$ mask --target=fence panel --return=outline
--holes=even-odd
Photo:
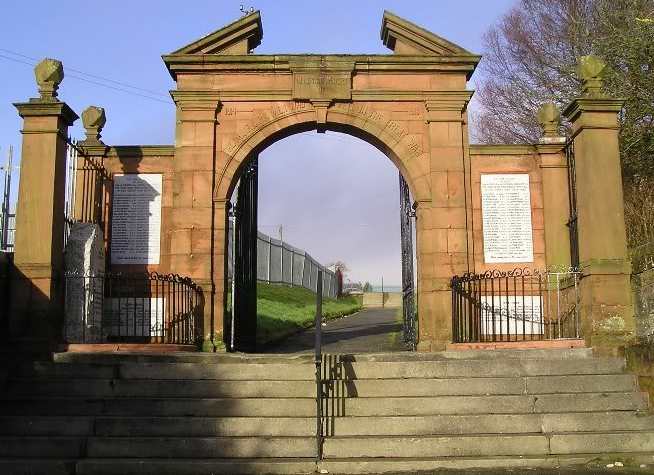
[[[203,296],[201,290],[191,279],[173,275],[164,275],[155,273],[137,274],[108,273],[96,275],[89,275],[67,272],[65,276],[65,340],[70,343],[93,343],[117,341],[126,342],[190,344],[196,344],[203,334],[201,326],[203,322]]]
[[[335,298],[337,289],[335,274],[318,263],[305,251],[260,232],[258,232],[257,247],[257,279],[262,282],[275,283],[284,283],[289,285],[300,286],[315,292],[318,269],[323,269],[323,295],[328,297]],[[233,271],[233,252],[231,244],[233,240],[233,224],[230,220],[228,238],[228,279],[232,279]]]
[[[548,340],[580,337],[579,304],[579,286],[580,272],[570,269],[558,271],[543,271],[524,269],[516,269],[508,272],[490,271],[483,274],[468,274],[453,277],[451,285],[452,291],[453,341],[459,343],[501,341]]]

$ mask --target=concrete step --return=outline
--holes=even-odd
[[[389,457],[398,458],[463,457],[518,456],[531,456],[562,455],[623,452],[654,452],[654,431],[634,432],[623,433],[554,434],[549,438],[541,434],[504,434],[453,436],[390,437],[386,436],[352,437],[335,437],[326,439],[323,448],[325,458]]]
[[[75,468],[77,463],[77,459],[34,459],[12,458],[0,459],[0,472],[4,475],[75,475]]]
[[[42,416],[30,415],[24,416],[15,415],[11,416],[0,416],[0,436],[7,436],[11,435],[22,436],[77,436],[92,435],[94,431],[94,418],[89,416]]]
[[[325,418],[325,429],[330,436],[409,435],[449,435],[505,433],[540,433],[635,431],[654,430],[654,416],[644,413],[616,411],[612,412],[547,414],[495,414],[457,415],[360,417],[354,416]],[[1,416],[0,421],[0,436],[108,436],[115,437],[138,436],[203,437],[250,436],[272,436],[313,437],[316,429],[315,417],[146,417],[34,416]]]
[[[117,379],[11,379],[6,386],[5,397],[15,398],[25,396],[130,397],[188,397],[205,398],[314,397],[316,389],[314,381],[243,381],[131,379],[127,380]],[[410,397],[456,395],[481,395],[573,393],[622,392],[635,391],[637,387],[635,376],[615,373],[614,375],[545,376],[504,378],[467,378],[415,379],[408,382],[403,379],[375,379],[334,381],[332,391],[343,397]]]
[[[344,356],[351,361],[376,361],[380,362],[397,361],[423,361],[471,359],[494,359],[498,360],[515,359],[538,359],[542,360],[551,359],[557,360],[568,359],[578,359],[593,358],[592,348],[557,348],[553,349],[514,349],[452,350],[426,353],[414,352],[370,353]]]
[[[469,435],[474,434],[535,433],[591,432],[654,430],[654,417],[633,412],[603,412],[599,413],[536,414],[498,414],[383,417],[342,417],[328,418],[326,429],[330,435],[340,436],[409,435]]]
[[[604,393],[577,395],[579,394],[564,394],[531,396],[527,395],[489,396],[460,396],[380,398],[358,398],[346,399],[337,408],[337,415],[358,416],[390,416],[450,414],[490,414],[560,413],[575,412],[622,411],[643,410],[647,408],[647,398],[641,393],[627,392],[625,393]]]
[[[215,475],[219,474],[248,475],[278,475],[286,474],[307,475],[315,473],[316,466],[315,459],[311,458],[271,459],[266,458],[246,459],[123,459],[110,458],[112,459],[51,460],[45,459],[8,459],[0,460],[0,474],[5,475],[162,475]]]
[[[156,458],[169,457],[173,454],[175,458],[303,458],[316,457],[316,442],[315,437],[195,437],[191,438],[165,437],[92,437],[87,440],[87,453],[90,458],[130,458],[134,457],[149,458]]]
[[[326,459],[333,458],[382,457],[405,458],[460,457],[505,456],[520,456],[549,455],[549,444],[548,439],[544,434],[494,435],[446,436],[397,437],[380,436],[368,437],[335,437],[326,439],[323,446],[323,454]]]
[[[454,360],[402,362],[346,362],[332,365],[336,375],[343,379],[419,378],[504,377],[565,375],[598,374],[619,374],[624,371],[625,363],[623,359],[613,358],[594,358],[587,359],[538,360],[530,359],[512,359],[500,360],[494,359]]]
[[[206,416],[221,417],[225,416],[242,417],[315,417],[316,403],[314,398],[244,398],[240,399],[206,398],[109,398],[105,399],[85,398],[65,398],[31,399],[24,398],[16,400],[4,400],[0,405],[0,414],[7,415],[106,415],[133,416]]]
[[[100,417],[95,420],[95,435],[116,437],[121,436],[149,436],[190,437],[235,437],[254,436],[277,437],[315,437],[316,429],[316,417],[224,417],[220,418],[200,417]]]
[[[254,354],[232,353],[212,353],[190,352],[167,353],[127,352],[85,353],[64,352],[53,354],[52,361],[59,363],[107,364],[111,365],[125,363],[183,363],[216,364],[224,365],[237,363],[246,364],[266,364],[270,363],[289,364],[313,364],[313,354],[289,355]]]
[[[66,396],[106,398],[111,397],[162,397],[180,398],[187,397],[206,398],[315,397],[316,387],[315,382],[309,381],[225,381],[185,380],[126,380],[82,379],[60,380],[18,379],[9,381],[6,392],[6,397]]]
[[[316,474],[316,465],[315,458],[273,458],[275,459],[257,457],[249,460],[237,459],[206,459],[202,460],[194,459],[99,459],[85,459],[78,462],[75,475],[216,475],[220,474],[239,475],[286,475],[290,474],[299,475]]]
[[[589,359],[490,359],[376,362],[372,361],[329,363],[328,368],[341,379],[431,378],[488,377],[505,377],[594,374],[618,374],[624,371],[625,363],[623,359],[611,358],[593,358]],[[183,362],[177,363],[124,363],[106,364],[37,362],[23,367],[18,373],[24,377],[43,377],[49,379],[70,378],[119,379],[203,379],[228,380],[313,380],[315,368],[311,363],[252,363],[208,364]]]
[[[516,457],[449,457],[404,459],[400,458],[383,458],[329,459],[320,462],[317,467],[314,459],[268,459],[264,458],[252,459],[128,459],[114,458],[110,459],[54,460],[44,459],[40,460],[10,459],[0,460],[0,472],[4,475],[211,475],[223,474],[244,475],[279,475],[284,474],[307,475],[323,470],[330,474],[353,474],[446,473],[464,473],[470,475],[484,475],[490,473],[578,474],[583,473],[595,475],[601,473],[614,473],[617,468],[607,469],[606,464],[620,460],[626,464],[620,473],[647,473],[652,467],[653,453],[615,453],[608,457],[600,457],[596,454]]]
[[[349,416],[427,416],[434,415],[560,413],[579,412],[631,411],[647,409],[647,399],[645,394],[636,392],[608,393],[532,395],[408,397],[333,399],[327,405],[332,415]],[[35,399],[21,398],[16,400],[4,400],[0,407],[0,415],[65,415],[82,416],[86,415],[131,416],[285,417],[314,417],[316,409],[314,398],[108,398],[104,399],[86,398],[49,398]]]
[[[53,437],[45,436],[41,437],[33,436],[2,436],[0,439],[0,458],[78,458],[84,456],[85,437]]]
[[[567,475],[580,474],[597,475],[601,473],[611,473],[638,474],[651,473],[654,458],[652,453],[641,454],[618,452],[603,457],[596,454],[586,454],[547,456],[463,457],[448,457],[428,458],[424,457],[411,459],[397,458],[368,458],[340,459],[336,458],[320,461],[319,467],[324,473],[353,475],[358,474],[453,474],[479,475],[500,474]],[[624,467],[610,469],[605,466],[616,461],[624,461]],[[162,473],[170,473],[162,466]],[[128,470],[126,474],[137,473]]]
[[[49,379],[141,379],[180,380],[302,380],[314,381],[315,377],[315,365],[295,363],[287,364],[269,363],[261,364],[255,363],[249,364],[243,363],[223,364],[181,363],[128,363],[106,364],[43,362],[37,362],[23,367],[14,373],[25,378],[30,377],[39,377]]]

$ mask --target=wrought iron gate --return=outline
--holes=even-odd
[[[569,229],[570,243],[571,265],[573,269],[579,269],[579,252],[578,239],[577,216],[576,181],[574,142],[573,138],[567,142],[565,149],[565,153],[568,170],[569,211],[569,220],[567,224]]]
[[[415,305],[413,263],[413,249],[412,220],[415,216],[415,211],[412,205],[408,186],[401,173],[399,173],[400,201],[401,239],[402,275],[403,324],[403,335],[404,341],[409,349],[415,350],[417,345],[417,323]]]
[[[258,159],[254,158],[243,171],[237,193],[235,229],[234,237],[235,241],[234,288],[232,307],[233,317],[231,330],[232,334],[233,350],[251,352],[256,351],[257,313],[256,303],[257,263],[257,224],[258,182]]]

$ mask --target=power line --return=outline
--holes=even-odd
[[[164,100],[144,94],[103,83],[69,73],[66,76],[92,84],[125,93],[137,96],[161,103],[171,104],[171,101]],[[0,58],[31,66],[35,66],[36,62],[30,62],[0,54]],[[92,77],[100,78],[102,80],[119,84],[124,84],[126,87],[151,92],[147,90],[109,79],[81,72],[83,74]],[[32,58],[9,51],[8,53],[18,55],[34,61]],[[68,70],[79,72],[72,68],[65,68]],[[153,92],[153,94],[162,95],[164,94]],[[0,51],[8,51],[4,49],[0,48]]]
[[[159,91],[152,90],[139,87],[131,85],[130,84],[118,81],[101,76],[92,74],[66,66],[65,70],[74,72],[97,79],[112,83],[117,85],[126,87],[144,92],[155,95],[164,97],[168,98],[168,95]],[[39,59],[32,57],[10,50],[4,48],[0,48],[0,51],[31,60],[38,64]]]

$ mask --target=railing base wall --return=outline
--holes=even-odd
[[[511,349],[554,349],[583,348],[587,346],[584,339],[563,339],[561,340],[520,341],[506,342],[488,342],[466,343],[451,343],[447,345],[447,351],[484,350]]]
[[[86,353],[105,353],[136,352],[159,353],[190,352],[198,352],[197,345],[165,344],[150,344],[128,343],[99,343],[97,344],[72,344],[62,345],[58,350],[63,352]]]

